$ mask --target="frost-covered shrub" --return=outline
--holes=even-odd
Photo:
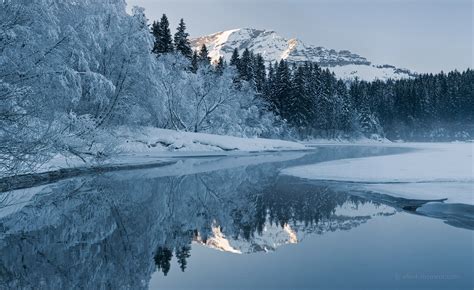
[[[178,54],[169,54],[160,56],[158,65],[159,69],[158,81],[160,85],[160,91],[166,105],[166,127],[172,129],[195,132],[204,132],[245,137],[267,136],[282,136],[283,126],[277,126],[278,120],[273,113],[265,111],[263,101],[256,97],[254,91],[247,85],[243,85],[237,88],[233,85],[236,74],[233,68],[228,67],[218,74],[212,66],[202,66],[194,73],[189,70],[190,64],[189,60]]]
[[[0,0],[0,160],[3,171],[29,167],[25,164],[44,158],[29,157],[41,154],[45,159],[57,153],[85,156],[105,155],[112,144],[109,127],[117,125],[141,125],[242,136],[277,136],[281,127],[275,127],[273,114],[261,110],[262,105],[251,90],[244,85],[240,90],[233,86],[235,72],[229,68],[218,74],[210,65],[201,67],[196,73],[190,71],[190,62],[187,58],[174,54],[164,55],[157,58],[152,52],[153,40],[143,9],[134,7],[132,15],[126,13],[126,4],[124,0]]]
[[[53,154],[55,150],[70,150],[74,142],[74,151],[88,153],[91,143],[97,144],[98,132],[107,126],[116,123],[148,124],[151,119],[162,113],[162,104],[157,100],[158,90],[156,74],[156,59],[151,53],[152,41],[142,9],[134,9],[133,16],[127,15],[124,0],[16,0],[0,2],[0,95],[1,101],[0,110],[2,126],[0,155],[11,164],[3,164],[1,169],[22,167],[17,165],[25,162],[25,156],[33,156],[43,151]],[[77,129],[78,119],[83,123],[88,123],[87,128]],[[81,144],[88,146],[78,150]]]
[[[381,136],[384,136],[383,128],[382,128],[378,119],[374,114],[367,111],[363,111],[356,114],[356,126],[358,126],[357,131],[362,133],[363,134],[367,137],[374,139],[376,139]]]

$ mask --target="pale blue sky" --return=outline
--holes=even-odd
[[[159,18],[163,13],[167,14],[174,30],[179,18],[184,17],[192,36],[198,36],[229,29],[244,27],[275,30],[287,38],[296,37],[308,43],[338,50],[347,49],[366,57],[375,63],[383,64],[387,63],[421,72],[437,72],[441,70],[464,69],[473,66],[473,17],[474,13],[473,0],[297,0],[127,0],[130,6],[137,5],[146,8],[147,17],[151,20]]]

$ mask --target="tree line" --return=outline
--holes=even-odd
[[[472,138],[474,132],[473,128],[474,114],[474,72],[471,68],[462,72],[454,71],[447,73],[441,72],[437,74],[423,74],[411,79],[366,82],[362,81],[353,82],[350,87],[350,94],[352,102],[357,110],[373,112],[389,138],[399,138],[407,140],[455,140]]]
[[[144,126],[245,137],[290,138],[381,136],[411,140],[418,138],[433,139],[467,139],[474,135],[472,126],[473,98],[473,70],[419,76],[414,79],[382,82],[340,81],[331,72],[313,63],[295,65],[285,61],[269,64],[259,55],[247,50],[235,50],[228,63],[223,58],[211,60],[206,45],[194,51],[190,44],[185,22],[181,20],[173,34],[166,15],[150,26],[143,9],[133,8],[132,15],[126,14],[126,2],[118,1],[111,3],[102,1],[82,2],[68,1],[0,1],[0,132],[0,174],[31,171],[57,154],[79,157],[85,161],[114,154],[117,139],[114,131],[121,126]]]
[[[282,60],[267,64],[262,56],[246,49],[241,53],[235,48],[228,64],[222,57],[215,61],[210,68],[218,73],[229,67],[237,73],[233,80],[236,87],[249,86],[264,103],[265,109],[277,115],[289,125],[297,137],[303,138],[318,137],[349,137],[358,135],[386,137],[392,139],[421,140],[452,139],[468,138],[474,133],[473,126],[467,126],[473,121],[474,103],[474,75],[471,69],[461,72],[456,71],[436,74],[423,74],[411,79],[391,80],[384,81],[376,80],[371,82],[358,80],[346,81],[338,79],[328,68],[324,69],[316,63],[295,64]],[[152,32],[155,37],[155,48],[153,52],[158,55],[175,52],[179,52],[191,60],[191,71],[196,72],[199,66],[208,66],[212,63],[206,45],[193,52],[187,38],[189,34],[185,32],[186,27],[182,18],[173,40],[166,15],[159,21],[152,24]]]

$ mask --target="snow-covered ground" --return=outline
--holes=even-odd
[[[361,64],[347,64],[349,65],[329,67],[329,69],[334,72],[337,77],[346,80],[353,80],[356,78],[360,80],[370,81],[377,80],[386,80],[390,79],[395,80],[410,78],[412,73],[405,69],[398,69],[392,66],[381,66]]]
[[[298,150],[304,150],[308,148],[305,145],[295,142],[274,139],[252,138],[240,138],[236,137],[201,133],[181,132],[170,130],[147,127],[127,128],[123,127],[115,131],[117,147],[116,153],[113,157],[100,161],[89,159],[82,160],[74,155],[66,156],[59,154],[53,157],[51,160],[35,170],[36,173],[52,171],[67,168],[110,165],[127,166],[140,165],[154,163],[172,157],[201,156],[218,155],[237,155],[246,152],[264,152]]]
[[[181,152],[186,151],[200,152],[213,151],[263,151],[286,150],[299,150],[307,148],[299,143],[274,139],[252,138],[241,138],[229,136],[217,135],[201,133],[182,132],[171,130],[146,127],[136,130],[125,128],[121,129],[118,135],[119,139],[123,141],[119,148],[124,152],[132,153],[141,152],[152,152],[177,151]]]
[[[440,199],[447,199],[446,203],[458,203],[474,205],[474,180],[473,143],[450,143],[400,144],[394,143],[392,144],[381,144],[381,146],[392,146],[412,148],[416,150],[408,153],[393,155],[341,160],[327,162],[311,165],[294,167],[285,169],[281,173],[308,179],[347,182],[355,183],[355,188],[404,198],[427,200]]]
[[[200,133],[180,132],[170,130],[150,128],[122,128],[116,131],[118,142],[118,152],[116,156],[100,163],[95,162],[87,163],[75,157],[57,156],[35,172],[44,172],[67,168],[109,165],[129,166],[163,162],[175,157],[198,156],[238,156],[252,158],[253,152],[303,150],[316,146],[375,146],[412,148],[410,152],[403,154],[339,160],[284,169],[281,173],[309,179],[349,182],[359,189],[398,197],[423,200],[446,199],[448,203],[460,203],[474,205],[474,180],[473,143],[401,143],[379,142],[372,140],[361,140],[348,143],[317,140],[303,144],[289,141],[253,138],[241,138]]]

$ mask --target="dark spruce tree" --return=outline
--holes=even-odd
[[[354,114],[353,112],[354,110],[351,103],[347,87],[344,81],[338,80],[336,84],[336,93],[335,97],[338,103],[336,105],[337,110],[335,118],[336,121],[335,128],[341,132],[345,134],[349,133],[354,129],[353,126]]]
[[[309,93],[307,87],[307,74],[304,66],[300,66],[295,69],[293,79],[293,87],[292,96],[290,96],[290,101],[292,104],[290,114],[294,115],[291,120],[292,120],[292,124],[296,127],[300,129],[307,128],[311,122],[313,117],[312,114],[314,105],[312,101],[313,97]]]
[[[274,106],[274,102],[272,102],[272,96],[274,96],[276,85],[275,86],[276,74],[276,69],[272,63],[270,63],[268,68],[268,72],[266,82],[264,86],[264,98],[267,103],[270,107],[272,109],[276,109]],[[275,64],[275,67],[277,67],[277,64]]]
[[[158,21],[154,21],[152,25],[152,34],[154,38],[154,43],[152,51],[153,53],[158,55],[159,53],[160,47],[159,49],[161,37],[161,29],[160,22]]]
[[[203,44],[199,52],[198,57],[199,58],[199,62],[204,65],[210,65],[211,63],[211,58],[209,57],[209,53],[206,45],[204,44]]]
[[[199,56],[197,52],[195,51],[194,51],[192,56],[191,63],[191,72],[196,73],[198,73],[197,72],[199,68]]]
[[[224,72],[224,68],[225,70],[226,63],[223,57],[220,57],[215,67],[215,70],[218,75],[222,75]]]
[[[284,119],[289,120],[291,117],[290,113],[291,111],[290,109],[292,100],[291,95],[292,91],[291,74],[288,63],[284,60],[281,60],[278,65],[275,76],[275,84],[274,95],[270,97],[276,109],[278,114]]]
[[[184,246],[179,249],[176,250],[176,257],[179,265],[182,272],[184,272],[187,266],[187,259],[191,256],[190,251],[191,251],[191,247],[189,246]]]
[[[186,24],[185,24],[183,19],[181,19],[177,29],[177,31],[174,36],[174,42],[176,51],[179,52],[186,57],[190,59],[192,58],[193,51],[192,51],[190,43],[188,39],[189,35],[186,31]]]
[[[233,51],[230,61],[230,65],[235,67],[238,68],[240,64],[240,59],[239,52],[237,48],[236,47]]]
[[[266,70],[264,58],[259,54],[255,56],[255,59],[253,67],[254,73],[255,87],[257,94],[262,94],[264,91],[266,80]]]
[[[159,26],[155,29],[153,29],[153,33],[155,37],[155,42],[153,52],[158,55],[169,53],[174,51],[172,38],[169,26],[169,22],[167,17],[164,13],[160,21],[155,23]]]
[[[157,266],[158,270],[161,270],[165,276],[167,275],[170,269],[171,265],[171,260],[173,255],[172,250],[166,247],[158,247],[154,257],[155,265]]]
[[[251,52],[247,49],[245,49],[240,60],[238,68],[240,79],[248,82],[252,82],[254,80],[253,63],[253,56]]]

